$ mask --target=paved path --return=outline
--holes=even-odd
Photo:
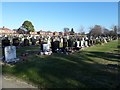
[[[37,88],[33,86],[28,84],[25,82],[21,80],[16,80],[16,78],[14,77],[12,77],[8,76],[10,77],[6,76],[2,76],[2,70],[1,72],[2,68],[1,70],[2,66],[2,65],[1,61],[2,57],[1,53],[0,53],[0,89],[3,88]],[[0,46],[0,52],[1,52],[1,48]]]
[[[28,84],[25,82],[21,80],[15,80],[17,79],[13,77],[3,76],[2,77],[2,88],[37,88],[33,86]]]

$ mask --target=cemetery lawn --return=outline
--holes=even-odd
[[[119,58],[120,58],[119,54],[118,54],[120,47],[117,40],[106,43],[107,44],[102,45],[98,45],[82,49],[80,52],[76,52],[73,54],[68,55],[62,54],[53,54],[50,56],[41,56],[36,54],[32,54],[27,56],[27,60],[16,64],[17,65],[12,66],[4,65],[2,69],[3,69],[3,74],[16,76],[17,77],[35,85],[39,87],[40,88],[114,88],[118,87],[119,89],[119,83],[120,79],[118,69],[120,69],[120,67],[117,67],[116,64],[118,64],[120,62]],[[18,57],[21,53],[26,52],[26,50],[38,50],[39,47],[38,46],[36,47],[27,47],[19,48],[18,47],[17,52]]]

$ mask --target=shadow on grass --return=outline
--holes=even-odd
[[[120,59],[120,54],[116,53],[114,53],[102,52],[90,51],[92,52],[89,51],[87,55],[88,56],[92,57],[95,58],[93,57],[104,59],[110,61],[120,62],[119,57]]]
[[[104,60],[116,61],[118,57],[114,56],[114,54],[112,54],[101,52],[80,52],[72,55],[56,54],[54,54],[50,56],[40,56],[36,55],[30,56],[29,57],[27,61],[23,62],[17,64],[13,67],[4,66],[3,71],[3,73],[7,73],[12,74],[18,77],[22,78],[31,82],[37,85],[39,86],[37,87],[52,88],[114,88],[118,86],[120,78],[118,78],[118,74],[117,70],[108,69],[105,65],[97,63],[92,59],[88,57],[96,57],[106,59]]]

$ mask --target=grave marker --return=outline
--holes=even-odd
[[[2,52],[3,60],[5,60],[5,54],[4,49],[6,46],[10,46],[10,39],[9,41],[8,37],[7,37],[3,39],[2,42]]]
[[[13,46],[18,46],[19,44],[19,39],[17,38],[13,38]]]
[[[19,60],[20,59],[16,58],[16,47],[14,46],[6,46],[4,50],[5,54],[5,62],[9,63],[7,62],[13,62],[14,61],[15,62]]]

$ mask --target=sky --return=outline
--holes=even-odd
[[[109,29],[113,25],[118,25],[118,3],[116,2],[2,2],[2,23],[0,27],[4,26],[11,29],[18,29],[22,24],[25,20],[27,20],[31,21],[34,26],[36,31],[42,30],[47,31],[63,31],[63,28],[73,28],[75,32],[79,32],[82,25],[84,27],[84,31],[87,32],[89,32],[89,28],[97,24],[105,27]]]

